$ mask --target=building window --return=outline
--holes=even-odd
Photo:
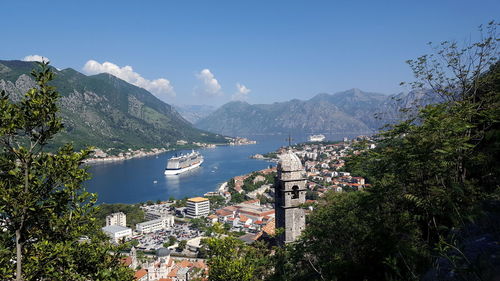
[[[292,199],[298,199],[299,197],[299,187],[296,185],[295,184],[292,188]]]

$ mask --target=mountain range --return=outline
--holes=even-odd
[[[104,73],[90,76],[85,75],[71,68],[60,70],[53,68],[56,78],[51,82],[61,94],[60,103],[60,112],[65,128],[55,139],[55,144],[71,141],[78,148],[90,145],[102,148],[117,148],[115,149],[166,147],[179,140],[206,142],[226,142],[225,137],[195,128],[176,111],[171,105],[165,103],[146,90],[130,84],[112,75]],[[27,90],[35,86],[35,82],[29,73],[38,66],[34,62],[0,60],[0,90],[5,90],[13,101],[18,101]]]
[[[307,134],[323,133],[330,134],[338,133],[347,134],[369,134],[378,130],[387,123],[392,123],[405,117],[401,109],[411,110],[423,105],[430,103],[433,99],[429,91],[414,91],[392,95],[386,95],[378,93],[366,92],[356,89],[351,89],[346,91],[333,94],[321,93],[308,100],[294,100],[269,104],[248,104],[247,102],[235,101],[227,103],[206,117],[195,122],[196,127],[213,132],[234,136],[239,135],[272,134],[280,133]]]
[[[181,114],[183,118],[192,123],[195,123],[200,120],[206,117],[212,113],[217,109],[217,107],[210,105],[173,105],[176,110]]]
[[[390,96],[353,89],[333,94],[321,93],[308,100],[294,100],[269,104],[251,104],[239,101],[230,102],[217,109],[213,107],[201,105],[172,106],[163,102],[144,89],[132,85],[112,75],[104,73],[88,76],[70,68],[59,70],[52,68],[57,77],[51,82],[61,94],[60,108],[65,130],[56,136],[55,145],[70,141],[78,148],[90,145],[104,149],[115,148],[119,150],[143,148],[166,147],[179,140],[222,143],[227,141],[222,135],[237,136],[246,135],[286,133],[301,134],[333,133],[352,134],[369,134],[375,132],[384,125],[404,118],[401,109],[414,109],[419,106],[432,102],[428,91],[413,91]],[[0,60],[0,90],[5,90],[13,101],[19,101],[22,95],[36,84],[29,72],[38,65],[32,62]]]

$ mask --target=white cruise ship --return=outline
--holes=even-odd
[[[309,136],[309,141],[312,142],[320,142],[324,141],[326,137],[324,135],[320,134],[318,135],[313,135]]]
[[[165,171],[165,175],[177,175],[186,172],[195,168],[199,166],[203,163],[203,156],[198,152],[192,151],[191,153],[173,157],[168,160],[167,165]]]

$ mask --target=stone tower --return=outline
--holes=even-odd
[[[275,198],[276,220],[276,228],[280,228],[284,229],[284,233],[279,236],[277,244],[281,245],[295,241],[299,236],[305,227],[305,215],[304,210],[299,206],[305,202],[306,190],[305,172],[299,158],[293,152],[289,151],[287,153],[280,155],[280,161],[277,168],[277,177],[275,183]]]

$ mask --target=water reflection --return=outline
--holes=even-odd
[[[178,193],[180,186],[182,182],[190,177],[195,176],[201,174],[203,170],[203,166],[198,166],[198,167],[178,175],[165,175],[166,184],[165,187],[170,191],[175,192],[173,193]]]

